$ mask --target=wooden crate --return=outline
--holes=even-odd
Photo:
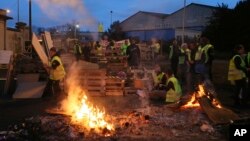
[[[96,70],[81,70],[80,72],[79,79],[81,86],[85,89],[88,94],[88,95],[93,96],[104,96],[105,94],[105,86],[106,70],[103,70],[100,69]]]
[[[106,82],[105,85],[105,94],[108,95],[124,95],[124,80],[122,80],[118,78],[108,78],[104,81]]]

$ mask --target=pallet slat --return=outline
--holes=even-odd
[[[232,111],[228,109],[224,108],[220,108],[214,107],[211,103],[211,101],[206,97],[204,96],[202,97],[198,100],[203,110],[207,115],[212,122],[216,124],[224,124],[232,122],[230,121],[238,120],[239,118],[239,116]]]

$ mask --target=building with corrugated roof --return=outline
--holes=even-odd
[[[179,39],[183,36],[190,38],[197,36],[199,36],[204,29],[208,23],[209,19],[217,8],[217,7],[193,3],[192,3],[176,11],[171,14],[157,13],[141,11],[138,12],[121,22],[122,31],[126,32],[126,35],[129,36],[137,37],[141,40],[147,41],[152,38],[156,38],[164,40],[169,40],[175,38]]]

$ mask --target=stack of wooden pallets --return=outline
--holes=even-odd
[[[124,80],[121,79],[116,77],[107,77],[105,81],[106,82],[105,89],[105,94],[108,95],[112,95],[119,96],[124,95]]]
[[[90,96],[105,96],[105,86],[106,70],[98,69],[94,70],[81,70],[80,72],[79,79],[81,86],[85,89],[87,94]]]
[[[127,66],[127,57],[125,56],[109,56],[111,57],[106,57],[107,59],[107,63],[108,61],[107,65],[107,69],[111,71],[122,71],[126,70]]]

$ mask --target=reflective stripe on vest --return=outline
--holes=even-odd
[[[64,78],[65,74],[66,74],[60,58],[58,56],[54,56],[51,61],[50,64],[50,66],[52,62],[56,60],[57,61],[60,63],[59,67],[58,65],[56,69],[51,69],[50,72],[50,79],[55,80],[60,80]]]
[[[202,48],[202,53],[206,54],[205,55],[205,63],[207,63],[209,59],[208,52],[209,49],[214,47],[210,44],[206,44],[208,45],[204,45],[206,46]]]
[[[179,97],[183,94],[182,93],[181,87],[178,81],[175,77],[172,77],[168,79],[167,84],[167,86],[169,82],[172,82],[174,86],[174,89],[176,90],[171,89],[167,91],[166,96],[166,100],[164,101],[169,102],[176,102],[181,98]]]
[[[239,64],[243,67],[245,67],[245,65],[244,61],[240,55],[235,55],[231,60],[230,58],[229,67],[228,76],[228,80],[239,80],[247,76],[245,74],[242,70],[237,69],[235,65],[234,60],[236,57],[240,57],[241,61],[241,64]]]
[[[249,68],[250,65],[250,52],[248,52],[247,57],[247,64]]]
[[[199,46],[195,54],[195,61],[197,61],[201,60],[202,49],[201,46]]]
[[[185,62],[185,50],[181,48],[181,50],[180,48],[181,54],[179,56],[179,64],[184,64]]]
[[[161,73],[157,75],[157,79],[159,82],[160,83],[164,75],[164,73],[162,71]]]

